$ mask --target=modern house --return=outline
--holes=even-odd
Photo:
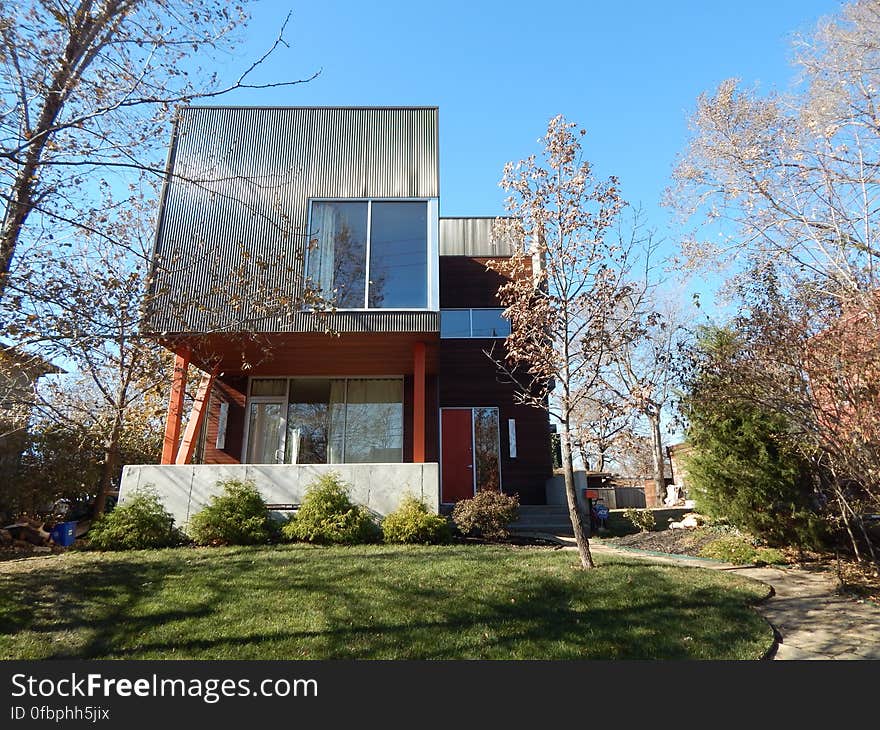
[[[121,498],[140,485],[155,484],[180,522],[185,521],[214,490],[218,478],[252,478],[271,503],[295,504],[316,474],[333,469],[353,486],[353,497],[381,514],[391,511],[406,492],[415,493],[436,511],[485,488],[518,494],[523,504],[544,504],[546,480],[552,473],[548,418],[542,410],[515,403],[513,386],[487,352],[501,360],[509,327],[495,294],[504,278],[486,268],[486,261],[511,255],[514,243],[492,239],[493,218],[439,218],[438,109],[431,107],[381,108],[286,108],[192,107],[181,110],[173,135],[155,245],[154,281],[144,326],[177,355],[161,465],[125,467]],[[185,430],[182,423],[187,372],[197,367],[203,374]]]

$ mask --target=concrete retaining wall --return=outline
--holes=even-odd
[[[216,482],[228,479],[252,479],[268,503],[300,503],[308,485],[321,475],[331,471],[337,472],[350,487],[351,499],[380,515],[386,515],[396,509],[403,495],[410,494],[420,499],[435,513],[439,511],[439,469],[437,463],[395,463],[391,464],[283,465],[133,465],[124,467],[120,489],[120,504],[139,487],[153,485],[167,508],[174,515],[177,526],[182,526],[214,496],[222,491]]]
[[[644,490],[639,488],[625,487],[600,487],[596,489],[605,506],[611,509],[630,507],[645,508]],[[546,504],[551,505],[568,505],[565,493],[564,476],[558,475],[546,480]],[[574,473],[576,492],[579,505],[582,511],[586,511],[587,507],[582,491],[588,487],[587,474],[583,471],[577,469]]]

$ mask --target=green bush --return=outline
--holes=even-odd
[[[762,565],[773,564],[783,564],[787,562],[784,556],[779,550],[766,547],[757,547],[746,537],[739,535],[732,535],[718,538],[705,545],[700,551],[700,556],[739,565],[750,564]]]
[[[223,489],[222,494],[212,497],[210,503],[190,519],[189,532],[195,543],[202,545],[247,545],[268,543],[275,534],[275,529],[268,513],[265,501],[251,480],[230,479],[216,484]]]
[[[519,501],[517,496],[504,494],[493,490],[480,490],[471,498],[458,502],[453,509],[453,520],[460,532],[465,535],[475,534],[490,540],[506,538],[509,533],[507,527],[519,517]]]
[[[164,508],[154,488],[147,486],[133,493],[131,497],[108,513],[97,518],[91,526],[88,535],[91,547],[101,550],[127,550],[160,548],[174,546],[183,541],[183,535],[174,526],[174,517]]]
[[[297,514],[282,528],[285,537],[294,540],[323,544],[353,544],[373,542],[379,538],[380,532],[378,525],[372,519],[367,510],[351,502],[346,485],[334,471],[321,476],[308,486]]]
[[[788,561],[783,553],[778,549],[767,547],[759,547],[756,551],[756,556],[754,561],[756,565],[778,565],[787,564]]]
[[[636,527],[642,532],[654,531],[656,525],[655,517],[653,511],[647,509],[627,508],[624,512],[625,517]]]
[[[450,526],[446,518],[429,512],[425,504],[408,494],[401,502],[397,509],[386,517],[382,524],[383,539],[387,543],[420,544],[439,544],[448,542],[451,536]]]
[[[682,413],[688,422],[686,441],[693,448],[683,461],[688,474],[689,490],[699,512],[716,518],[727,517],[731,524],[772,545],[819,546],[824,539],[822,521],[816,502],[809,466],[799,454],[799,445],[785,415],[758,407],[740,392],[740,374],[735,362],[742,345],[734,333],[721,329],[707,329],[702,334],[697,353],[699,360],[682,403]]]

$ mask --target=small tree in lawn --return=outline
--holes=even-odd
[[[550,120],[540,160],[535,156],[505,166],[501,187],[510,193],[506,206],[512,217],[496,221],[496,237],[513,237],[523,243],[509,259],[489,262],[488,266],[509,279],[497,293],[513,329],[506,341],[507,360],[502,365],[516,384],[519,401],[545,410],[558,422],[568,509],[583,568],[594,568],[586,528],[575,494],[572,453],[573,441],[572,416],[601,382],[601,375],[615,349],[633,335],[645,288],[636,286],[631,279],[640,245],[637,226],[630,237],[624,237],[616,224],[625,205],[618,192],[617,178],[595,182],[589,163],[580,159],[579,137],[586,133],[560,115]]]

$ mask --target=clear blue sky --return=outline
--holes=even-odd
[[[231,94],[224,102],[235,104],[317,105],[435,105],[440,107],[441,215],[501,215],[504,194],[497,185],[504,163],[533,153],[549,119],[559,112],[588,129],[584,150],[600,175],[617,174],[627,201],[642,205],[650,225],[673,245],[676,236],[669,212],[658,205],[676,155],[683,148],[687,134],[687,117],[699,93],[734,75],[763,89],[785,89],[793,79],[790,42],[792,32],[810,29],[821,16],[836,12],[841,3],[830,0],[748,0],[713,2],[690,0],[610,2],[572,1],[554,2],[342,2],[304,3],[264,0],[255,4],[239,59],[229,67],[240,69],[243,59],[257,58],[273,40],[288,9],[294,13],[286,35],[291,49],[281,49],[259,74],[262,79],[302,77],[320,69],[318,79],[294,88]]]

